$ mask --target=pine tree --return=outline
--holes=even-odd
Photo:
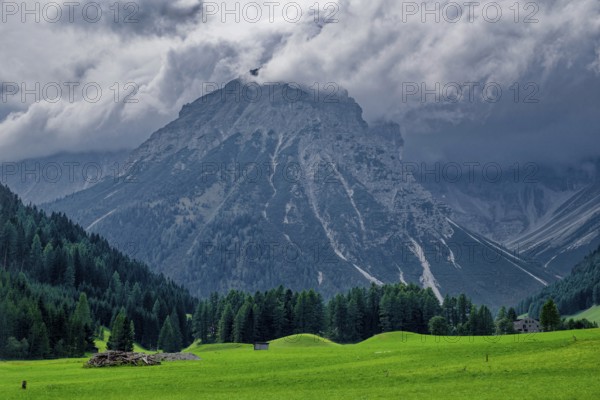
[[[29,358],[39,359],[40,358],[44,358],[48,356],[50,352],[50,348],[48,336],[47,328],[41,317],[39,313],[35,315],[30,333],[28,338],[29,348]]]
[[[518,317],[518,316],[515,309],[512,307],[508,310],[507,314],[507,318],[512,322],[516,321]]]
[[[380,333],[379,318],[380,313],[379,306],[381,298],[381,288],[373,283],[368,291],[366,303],[365,324],[365,334],[366,338],[370,337],[376,334]]]
[[[478,311],[479,329],[477,335],[492,335],[494,332],[495,326],[492,314],[488,307],[484,305],[481,305]]]
[[[348,336],[347,340],[350,342],[357,342],[364,338],[364,320],[365,306],[363,293],[360,289],[356,288],[351,290],[347,303],[348,319],[347,323],[348,329]]]
[[[600,283],[599,283],[595,285],[593,291],[593,303],[596,305],[600,305]]]
[[[170,315],[165,320],[162,327],[159,335],[158,344],[158,348],[166,352],[172,353],[181,351],[182,347],[181,337],[178,334],[174,328],[174,324]]]
[[[184,340],[184,336],[181,330],[181,324],[179,320],[179,318],[175,309],[174,309],[172,313],[170,315],[170,320],[173,330],[174,337],[180,348],[182,348],[183,343],[185,342]]]
[[[233,341],[233,323],[234,317],[232,308],[230,304],[226,304],[226,305],[219,322],[218,331],[218,338],[221,343],[227,343]]]
[[[543,330],[547,332],[555,330],[559,328],[561,322],[560,318],[560,314],[557,307],[552,298],[549,298],[543,306],[540,316],[540,323],[542,326]]]
[[[286,289],[284,296],[283,309],[283,314],[281,334],[282,337],[291,336],[294,332],[294,293],[290,289]]]
[[[129,352],[133,351],[134,331],[133,323],[127,317],[124,310],[121,310],[117,315],[112,325],[111,332],[107,346],[107,350],[112,350],[125,351]]]
[[[380,322],[380,328],[382,332],[387,332],[392,331],[394,327],[392,319],[394,311],[393,306],[393,293],[388,290],[383,295],[381,298],[379,310]]]
[[[458,323],[463,324],[467,323],[469,314],[471,307],[470,301],[467,298],[464,294],[460,294],[457,300]]]
[[[246,301],[238,311],[234,319],[233,330],[233,341],[237,343],[250,343],[254,342],[254,325],[253,306],[250,301]]]
[[[84,325],[89,325],[90,327],[93,325],[93,321],[89,304],[87,296],[85,292],[82,292],[79,297],[79,299],[75,309],[74,314],[79,320]]]
[[[193,335],[196,340],[200,340],[203,344],[206,342],[206,336],[204,328],[204,324],[205,308],[206,307],[204,302],[199,302],[193,314],[192,319],[192,329]]]
[[[31,271],[37,276],[41,275],[43,272],[43,267],[41,263],[43,251],[41,241],[39,235],[35,234],[33,238],[30,250],[29,257],[28,265]]]
[[[345,298],[342,294],[338,294],[332,299],[330,301],[328,305],[328,317],[329,325],[328,327],[329,337],[336,342],[346,342],[348,333],[348,323],[349,323],[347,302]]]

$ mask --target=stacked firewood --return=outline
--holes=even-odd
[[[94,354],[90,360],[86,364],[87,367],[104,367],[128,365],[133,366],[145,366],[160,365],[160,362],[152,355],[141,353],[117,351],[106,351],[108,352]]]

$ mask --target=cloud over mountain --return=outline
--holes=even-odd
[[[600,4],[594,0],[509,3],[484,1],[470,10],[466,3],[440,2],[415,3],[375,0],[368,3],[352,0],[321,4],[318,14],[310,0],[282,4],[271,7],[262,2],[205,2],[182,0],[173,3],[148,0],[103,6],[100,18],[93,2],[83,2],[70,13],[64,6],[60,21],[50,24],[55,15],[45,2],[26,1],[33,14],[24,13],[20,2],[15,10],[2,5],[0,53],[7,61],[0,66],[0,148],[3,160],[45,155],[62,150],[110,149],[136,146],[157,128],[174,119],[182,106],[206,93],[209,82],[224,83],[262,65],[259,77],[262,81],[284,80],[306,84],[325,93],[333,87],[344,87],[363,107],[367,120],[392,119],[400,123],[409,140],[420,143],[424,135],[434,135],[443,146],[420,151],[422,156],[454,156],[465,151],[464,141],[472,142],[471,150],[480,153],[490,148],[490,138],[505,153],[521,152],[520,157],[540,157],[532,144],[546,142],[543,154],[565,158],[564,139],[573,141],[568,157],[589,155],[599,121],[596,115],[600,69]]]

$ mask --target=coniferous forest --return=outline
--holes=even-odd
[[[571,273],[562,280],[558,281],[519,303],[517,310],[521,313],[527,312],[530,316],[537,317],[540,313],[545,302],[550,298],[554,299],[561,314],[573,314],[586,309],[596,304],[600,304],[600,246],[574,267]]]
[[[203,343],[226,342],[250,343],[269,340],[298,333],[311,333],[321,335],[339,343],[349,343],[358,342],[380,333],[400,330],[421,333],[434,333],[440,335],[489,335],[495,332],[496,326],[490,310],[484,305],[477,307],[464,295],[454,297],[446,296],[441,306],[431,288],[424,289],[412,284],[399,284],[378,286],[373,284],[368,288],[355,288],[344,294],[339,294],[325,303],[320,295],[313,290],[296,292],[281,287],[252,295],[237,291],[230,291],[225,297],[215,293],[199,303],[193,317],[194,337]]]
[[[119,311],[124,310],[133,324],[135,341],[149,348],[156,347],[161,326],[168,317],[177,321],[184,343],[192,339],[186,316],[195,308],[195,301],[186,290],[161,276],[151,273],[145,265],[130,259],[108,245],[107,241],[94,234],[88,234],[61,214],[46,215],[35,207],[26,206],[4,186],[0,186],[0,358],[46,358],[80,356],[93,348],[93,336],[103,326],[112,326]]]

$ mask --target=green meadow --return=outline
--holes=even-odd
[[[584,318],[588,319],[589,321],[596,322],[600,325],[600,305],[594,305],[588,309],[580,312],[572,316],[566,317],[565,318],[583,319]]]
[[[152,367],[82,368],[86,359],[72,359],[0,362],[0,399],[7,399],[256,399],[576,399],[600,399],[600,329],[572,331],[490,337],[438,337],[401,332],[385,333],[355,345],[340,345],[312,335],[297,335],[272,341],[269,351],[254,351],[251,345],[234,344],[194,345],[187,349],[201,357],[200,361],[168,362]],[[28,381],[27,391],[20,388],[22,379]]]

